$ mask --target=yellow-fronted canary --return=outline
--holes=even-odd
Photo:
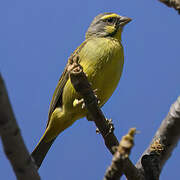
[[[121,43],[121,34],[124,26],[132,20],[128,17],[124,17],[114,13],[102,13],[95,17],[88,29],[86,33],[85,40],[74,52],[73,55],[78,55],[79,59],[79,62],[88,78],[88,80],[91,84],[92,88],[97,90],[96,93],[98,100],[100,101],[99,106],[103,106],[105,103],[111,96],[117,86],[121,76],[123,68],[124,60],[123,47]],[[77,120],[87,115],[87,111],[82,108],[82,98],[75,90],[70,80],[68,70],[67,72],[68,64],[65,69],[61,76],[54,93],[50,106],[48,117],[48,121],[47,126],[45,132],[40,140],[38,144],[32,153],[33,159],[39,168],[48,151],[57,136],[63,131],[70,126]]]

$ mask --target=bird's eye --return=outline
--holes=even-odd
[[[114,18],[109,18],[108,17],[107,22],[112,23],[114,20]]]

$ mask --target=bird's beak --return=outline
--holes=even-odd
[[[127,24],[131,21],[133,20],[130,18],[121,16],[119,19],[119,25],[122,27]]]

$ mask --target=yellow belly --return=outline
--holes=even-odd
[[[120,79],[123,68],[124,60],[123,49],[121,43],[117,40],[110,38],[97,38],[89,40],[79,53],[80,63],[83,67],[83,71],[87,74],[89,82],[91,82],[92,88],[97,90],[96,95],[100,102],[101,107],[111,96],[117,86]],[[73,121],[80,117],[84,116],[85,111],[81,107],[81,105],[77,106],[73,106],[74,99],[80,99],[81,97],[77,94],[69,79],[64,87],[63,96],[63,110],[65,114],[69,113],[73,115],[75,119]]]

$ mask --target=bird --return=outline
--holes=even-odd
[[[123,47],[121,41],[121,36],[124,26],[130,22],[131,18],[119,15],[115,13],[111,12],[105,12],[107,13],[102,13],[96,16],[88,28],[86,33],[84,42],[73,52],[71,57],[78,56],[79,58],[79,63],[82,67],[93,90],[97,90],[95,91],[99,103],[99,107],[103,106],[111,96],[116,88],[122,74],[124,62],[124,54]],[[83,101],[82,97],[77,93],[72,84],[69,76],[68,69],[69,65],[68,62],[60,78],[56,87],[51,101],[49,110],[48,115],[48,120],[46,128],[44,133],[39,142],[31,154],[31,158],[32,157],[38,169],[39,169],[46,155],[57,136],[62,132],[73,124],[77,120],[87,116],[87,110],[82,107]]]

